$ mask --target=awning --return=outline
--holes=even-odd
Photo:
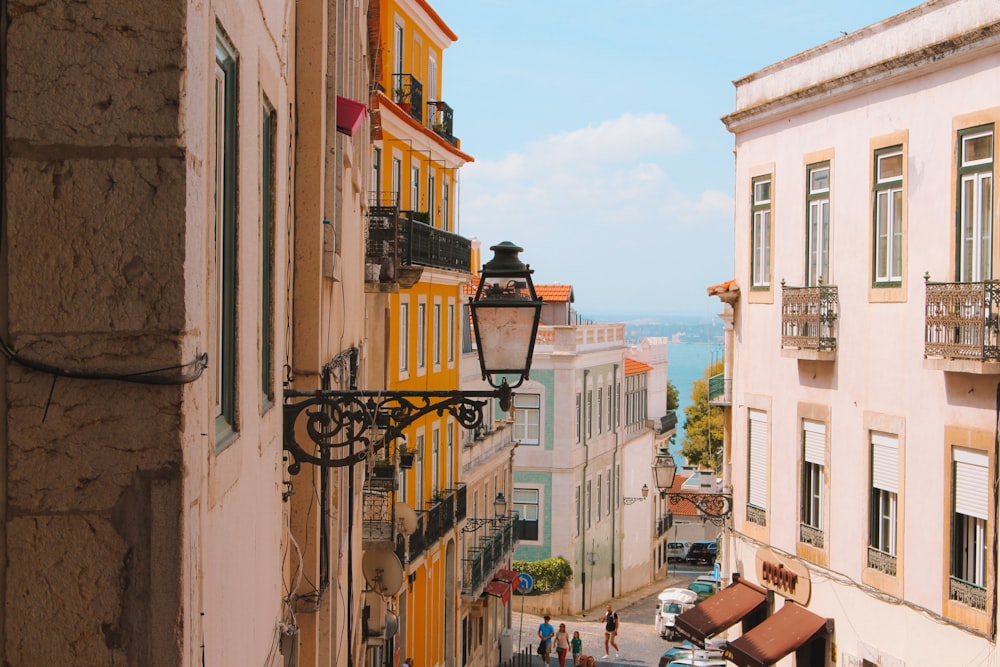
[[[501,569],[493,576],[494,580],[503,581],[501,582],[511,583],[515,582],[518,577],[518,573],[512,570],[506,569]]]
[[[493,597],[500,598],[503,604],[506,604],[509,600],[511,596],[511,584],[495,580],[486,585],[484,591],[484,595],[488,595]]]
[[[367,112],[367,108],[365,104],[343,97],[337,96],[336,120],[337,126],[337,131],[352,137],[361,125]]]
[[[755,612],[762,617],[767,613],[768,591],[741,579],[737,579],[730,585],[688,610],[678,615],[676,619],[676,630],[682,635],[699,646],[703,646],[706,639],[719,633]]]
[[[773,664],[790,653],[797,650],[815,637],[832,631],[832,621],[821,617],[788,600],[781,609],[754,628],[728,644],[725,657],[741,667],[763,667]]]

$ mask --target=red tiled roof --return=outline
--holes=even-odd
[[[535,285],[537,295],[543,299],[543,301],[550,303],[557,302],[574,302],[572,285],[560,284],[549,284],[547,285]]]
[[[625,376],[648,372],[653,370],[652,367],[644,363],[630,358],[625,358]]]
[[[739,287],[735,279],[732,279],[719,284],[710,286],[707,288],[708,296],[713,296],[729,292],[739,292]]]
[[[676,505],[671,502],[668,509],[675,515],[690,516],[699,516],[699,512],[696,506],[691,502],[687,500],[679,500]],[[690,478],[676,473],[671,487],[669,493],[674,494],[679,494],[684,493],[683,486]]]

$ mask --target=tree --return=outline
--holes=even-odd
[[[691,404],[684,411],[685,420],[684,424],[685,434],[682,443],[681,453],[691,465],[707,466],[717,471],[721,469],[724,421],[722,408],[710,408],[708,401],[708,377],[720,374],[724,371],[724,365],[721,361],[708,366],[705,377],[692,383]]]
[[[667,404],[666,406],[667,410],[676,410],[679,405],[679,391],[672,381],[668,380],[667,387]]]

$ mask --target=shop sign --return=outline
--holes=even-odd
[[[803,606],[807,606],[811,595],[811,582],[808,568],[799,560],[780,555],[767,548],[762,548],[757,551],[756,558],[756,574],[761,586],[769,589],[786,598],[794,601]]]

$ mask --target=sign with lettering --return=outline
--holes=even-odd
[[[811,594],[811,582],[808,568],[803,563],[796,559],[780,555],[767,548],[760,548],[756,554],[756,571],[758,580],[762,586],[769,589],[786,598],[794,601],[807,607]]]

